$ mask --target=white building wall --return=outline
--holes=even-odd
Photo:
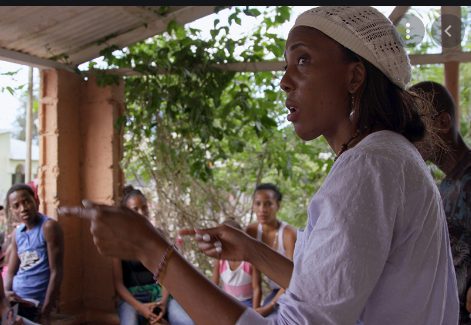
[[[5,195],[11,185],[10,162],[9,163],[10,143],[10,132],[4,132],[0,134],[0,199],[1,205],[4,205]]]
[[[18,153],[12,160],[11,155],[12,151],[18,152],[17,148],[11,148],[12,143],[19,145],[20,143],[21,147],[27,148],[24,142],[16,140],[12,141],[10,131],[2,132],[0,130],[0,201],[3,206],[5,202],[5,196],[8,190],[12,185],[12,176],[15,172],[18,165],[22,165],[24,170],[25,163],[24,158],[26,155],[26,152],[24,152],[23,157],[19,157]],[[38,147],[33,145],[35,153],[33,156],[32,164],[32,180],[36,177],[38,168],[38,164],[37,153]],[[19,158],[23,158],[24,159],[17,159]]]

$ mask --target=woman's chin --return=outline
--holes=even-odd
[[[318,134],[304,130],[295,126],[295,133],[296,133],[298,137],[304,141],[309,141],[317,138],[318,136],[319,138],[319,134]]]

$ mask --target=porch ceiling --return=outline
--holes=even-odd
[[[181,24],[185,24],[215,12],[216,6],[169,6],[165,7],[157,6],[0,6],[0,59],[45,68],[62,68],[71,69],[82,63],[100,56],[100,51],[110,45],[124,47],[165,31],[168,23],[173,20]]]
[[[53,6],[0,6],[0,59],[42,68],[58,68],[72,70],[80,64],[100,56],[100,51],[112,44],[122,48],[165,31],[168,23],[173,20],[181,24],[185,24],[215,12],[219,7],[212,6]],[[463,52],[459,46],[453,48],[445,48],[438,54],[411,55],[411,64],[422,64],[471,61],[471,52]],[[221,69],[239,71],[281,70],[284,62],[241,62],[217,66]],[[396,25],[408,11],[411,6],[396,6],[389,17]],[[451,7],[444,6],[441,13],[460,17],[460,7]],[[131,71],[117,71],[123,74],[134,73]]]

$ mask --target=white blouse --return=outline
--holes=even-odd
[[[427,167],[417,150],[405,137],[390,131],[380,131],[369,135],[353,148],[344,152],[334,164],[323,185],[313,197],[309,205],[307,226],[304,231],[299,231],[294,254],[294,268],[289,287],[279,301],[279,311],[276,319],[265,319],[251,309],[246,309],[236,324],[270,324],[351,325],[355,324],[374,325],[425,325],[444,324],[456,325],[458,321],[458,296],[445,217],[439,192]]]

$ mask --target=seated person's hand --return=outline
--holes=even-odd
[[[10,290],[6,291],[5,290],[5,295],[6,299],[10,302],[15,301],[20,301],[22,300],[20,296],[19,296],[13,291],[8,291]]]
[[[154,315],[156,313],[157,309],[160,309],[160,312],[156,315],[158,316],[157,319],[158,321],[162,320],[164,315],[165,315],[166,309],[166,301],[160,300],[156,302],[155,303],[155,307],[154,305],[153,311]]]
[[[152,324],[157,322],[163,317],[163,313],[162,310],[159,310],[159,315],[154,312],[156,307],[159,307],[159,302],[151,302],[149,303],[145,303],[141,304],[140,308],[138,308],[138,312],[143,316]]]
[[[169,323],[163,318],[157,321],[149,322],[150,325],[168,325]]]
[[[18,315],[13,324],[16,325],[24,325],[23,318],[19,316]]]
[[[274,304],[271,303],[266,305],[265,306],[256,308],[255,311],[264,317],[268,315],[272,312],[274,308]]]

